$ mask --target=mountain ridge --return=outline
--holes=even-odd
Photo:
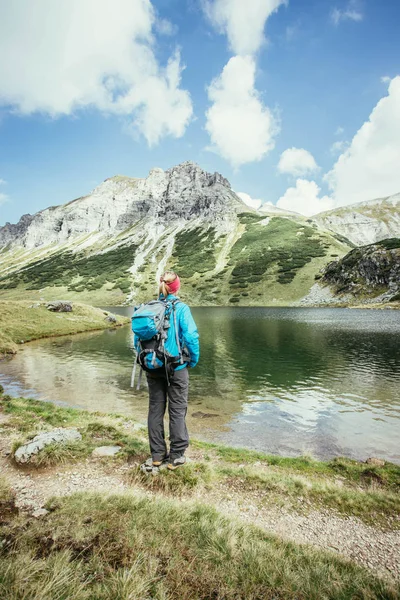
[[[33,215],[24,215],[16,225],[8,224],[0,229],[0,292],[2,297],[11,299],[21,295],[36,299],[45,294],[49,301],[63,296],[100,305],[141,301],[155,294],[158,278],[167,267],[177,270],[185,281],[183,294],[192,304],[287,305],[299,303],[309,294],[320,274],[334,259],[339,261],[351,250],[352,244],[343,236],[344,226],[336,233],[326,227],[323,214],[319,218],[309,218],[268,205],[256,210],[246,205],[233,190],[228,180],[218,173],[208,173],[195,163],[188,161],[165,170],[158,168],[151,169],[146,179],[117,175],[106,179],[88,194],[62,205],[50,207]],[[391,206],[396,212],[398,198],[382,199],[378,205],[385,211]],[[370,211],[376,211],[377,201],[360,203]],[[328,217],[336,216],[339,211],[329,211]],[[339,214],[348,215],[348,208],[343,208]]]
[[[357,246],[361,246],[375,243],[385,239],[400,236],[400,193],[388,197],[369,200],[319,213],[311,218],[320,226],[340,234],[346,237]]]
[[[140,301],[153,294],[161,272],[167,267],[176,269],[185,280],[185,295],[193,304],[285,304],[296,301],[305,295],[314,281],[315,273],[334,257],[343,256],[349,249],[349,245],[304,217],[278,212],[259,212],[245,205],[232,189],[228,180],[218,173],[209,174],[193,162],[186,162],[165,171],[156,167],[143,179],[115,176],[107,179],[86,196],[22,219],[19,226],[9,226],[0,230],[0,286],[2,297],[11,298],[22,294],[34,299],[44,294],[50,299],[66,296],[96,304],[107,304]]]

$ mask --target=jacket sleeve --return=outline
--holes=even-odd
[[[194,320],[189,307],[185,304],[184,304],[179,312],[179,327],[183,343],[183,344],[187,349],[190,355],[189,367],[194,368],[198,362],[200,355],[199,340],[199,336],[196,324]]]

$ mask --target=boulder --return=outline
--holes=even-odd
[[[113,315],[111,314],[107,316],[105,320],[108,322],[113,323],[111,324],[116,324],[117,322],[117,318]]]
[[[371,457],[366,460],[366,464],[373,466],[380,467],[386,466],[385,465],[385,461],[382,459],[377,458],[373,457]]]
[[[77,429],[57,428],[51,431],[40,433],[27,443],[19,447],[14,454],[14,458],[17,463],[22,464],[29,463],[32,458],[36,455],[46,446],[52,444],[64,444],[70,442],[80,441],[83,438]]]
[[[111,457],[115,455],[120,452],[121,448],[120,446],[101,446],[103,447],[98,447],[93,450],[92,455],[92,456],[97,457]]]
[[[68,301],[55,301],[47,303],[47,308],[49,311],[56,312],[72,312],[72,303]]]

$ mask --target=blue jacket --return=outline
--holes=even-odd
[[[169,294],[166,300],[179,300],[175,305],[175,314],[179,340],[182,349],[186,348],[189,353],[190,357],[189,367],[194,368],[198,362],[200,354],[199,343],[199,336],[197,328],[189,307],[185,303],[181,301],[173,294]],[[171,318],[170,323],[170,327],[168,331],[168,337],[165,346],[167,351],[173,356],[177,356],[179,352],[176,341],[175,324],[175,319]],[[139,350],[139,340],[135,334],[134,343],[136,350]],[[186,367],[187,363],[177,366],[175,371]],[[165,298],[161,294],[160,299]]]

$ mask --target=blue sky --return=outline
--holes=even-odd
[[[222,172],[237,192],[307,214],[345,204],[400,192],[400,35],[400,2],[385,0],[237,0],[116,0],[98,0],[94,16],[90,11],[88,0],[72,0],[57,13],[60,3],[38,0],[27,11],[25,0],[0,1],[0,224],[17,221],[22,214],[65,202],[85,194],[106,178],[118,173],[143,178],[153,166],[167,168],[186,160],[195,160],[206,170]],[[167,60],[171,63],[169,86],[165,84]],[[215,94],[210,93],[210,84],[217,79]],[[105,5],[113,6],[114,16]]]

